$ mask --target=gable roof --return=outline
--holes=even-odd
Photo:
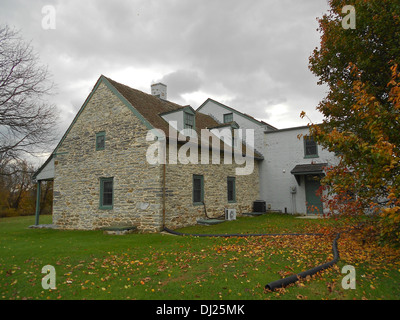
[[[220,124],[213,117],[194,110],[190,105],[182,106],[172,102],[157,97],[132,88],[105,77],[105,78],[133,107],[136,110],[151,124],[153,128],[161,129],[165,134],[167,138],[176,138],[177,137],[175,129],[171,128],[166,120],[161,116],[168,113],[180,110],[185,110],[190,109],[195,115],[195,130],[198,136],[201,137],[201,130],[218,127]],[[263,159],[263,155],[252,149],[255,159]],[[251,148],[243,143],[243,153],[246,153],[246,148]],[[221,150],[224,150],[224,142],[221,140]],[[174,135],[170,137],[169,136],[170,131]]]
[[[187,105],[175,110],[163,112],[158,114],[163,116],[165,115],[180,111],[184,111],[189,113],[193,113],[191,114],[195,115],[195,110],[189,105]]]
[[[200,135],[200,130],[220,124],[210,116],[197,112],[191,106],[184,106],[165,100],[159,98],[150,94],[132,88],[105,77],[105,78],[150,124],[153,128],[162,129],[168,138],[169,130],[169,125],[167,121],[163,119],[161,115],[171,112],[189,108],[195,113],[196,132]]]
[[[199,112],[208,102],[212,102],[226,109],[255,123],[259,125],[262,125],[267,126],[272,130],[277,130],[277,128],[263,121],[255,119],[255,118],[245,113],[243,113],[226,105],[219,102],[213,99],[209,98],[207,98],[207,100],[201,104],[197,110],[195,110]]]
[[[169,132],[174,133],[174,137],[176,137],[174,129],[170,128],[169,123],[163,119],[161,115],[170,112],[190,108],[195,114],[196,132],[200,138],[201,130],[220,125],[217,121],[210,116],[196,111],[191,106],[184,106],[168,101],[117,82],[103,75],[101,75],[80,109],[54,150],[44,164],[34,173],[33,178],[35,178],[57,152],[62,143],[81,113],[82,113],[90,99],[93,95],[100,84],[103,83],[134,113],[148,129],[161,129],[169,139]],[[263,159],[263,156],[254,150],[254,155],[255,159]],[[248,147],[244,145],[244,148]]]
[[[167,137],[169,133],[169,124],[160,115],[169,112],[189,107],[187,106],[183,106],[157,97],[117,82],[103,75],[101,75],[87,98],[53,152],[56,153],[59,147],[72,127],[99,85],[103,83],[134,113],[148,129],[153,129],[155,128],[163,130]],[[200,134],[200,130],[219,124],[212,117],[196,112],[190,107],[196,114],[196,129]]]

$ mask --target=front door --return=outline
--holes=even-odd
[[[323,207],[322,202],[320,198],[316,193],[317,191],[320,187],[320,177],[317,175],[307,175],[305,176],[305,180],[306,200],[307,214],[323,214]]]

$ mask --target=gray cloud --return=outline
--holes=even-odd
[[[162,78],[153,82],[161,82],[166,84],[173,89],[172,94],[168,94],[168,100],[174,101],[181,100],[183,94],[188,93],[194,92],[201,88],[202,80],[199,75],[196,71],[188,70],[177,70],[162,77]]]
[[[3,0],[0,20],[21,30],[25,39],[30,40],[44,63],[48,64],[58,88],[54,101],[62,110],[64,131],[101,74],[149,93],[151,82],[159,80],[168,85],[168,99],[183,104],[190,104],[196,109],[208,97],[213,98],[278,127],[306,124],[298,117],[302,109],[311,115],[312,120],[319,121],[323,117],[314,110],[324,95],[324,89],[316,85],[317,80],[308,69],[308,59],[314,48],[320,44],[316,18],[322,15],[328,8],[326,1],[320,0],[299,1],[295,0],[254,0],[250,1],[230,0],[161,0],[157,1],[139,0],[88,0],[82,1],[40,0],[36,1],[18,0]],[[43,16],[41,10],[44,5],[53,5],[56,10],[56,30],[43,30],[40,23]]]

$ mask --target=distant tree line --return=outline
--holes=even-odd
[[[34,215],[36,207],[36,190],[37,186],[32,179],[35,168],[25,160],[15,160],[5,159],[0,157],[0,217],[8,217],[26,215]],[[40,214],[52,214],[52,201],[53,185],[52,181],[43,181],[41,187],[40,210]]]
[[[0,25],[0,217],[35,214],[36,196],[36,183],[31,179],[36,168],[28,162],[27,158],[46,152],[48,147],[54,142],[54,130],[57,118],[55,105],[49,104],[47,98],[51,93],[54,86],[50,78],[47,68],[40,63],[37,55],[30,44],[25,42],[20,35],[20,32],[10,28],[6,25]],[[44,182],[42,186],[41,209],[41,214],[51,213],[52,197],[52,182]]]

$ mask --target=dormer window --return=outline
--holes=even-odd
[[[228,123],[233,121],[233,113],[226,113],[228,114],[224,114],[223,117],[223,121],[224,123]]]
[[[186,136],[192,136],[192,134],[195,134],[196,126],[196,119],[195,115],[196,113],[193,108],[189,106],[185,106],[185,107],[158,114],[166,121],[170,126],[182,133]],[[186,130],[184,134],[182,130]]]
[[[186,112],[184,112],[184,129],[194,129],[194,115]]]

